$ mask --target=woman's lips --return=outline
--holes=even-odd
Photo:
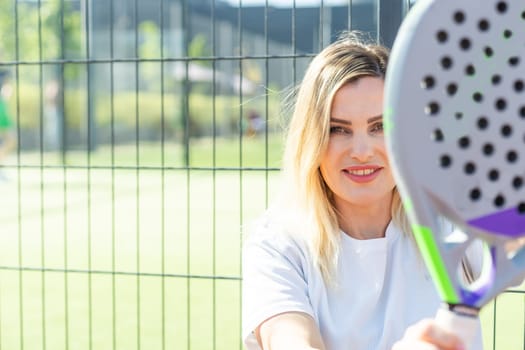
[[[375,166],[358,166],[354,167],[350,167],[343,170],[346,176],[356,183],[365,183],[373,181],[380,173],[381,167]]]

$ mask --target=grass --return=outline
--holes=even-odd
[[[19,157],[21,168],[14,159],[8,171],[11,181],[1,185],[0,218],[3,224],[0,245],[0,349],[225,349],[240,348],[240,279],[241,225],[265,209],[275,173],[263,168],[271,161],[276,166],[279,160],[270,153],[266,157],[266,140],[260,137],[242,140],[217,140],[213,162],[213,141],[192,143],[190,157],[192,166],[200,169],[188,171],[183,165],[182,149],[174,144],[164,144],[164,158],[159,144],[145,144],[100,149],[89,157],[83,152],[69,152],[66,157],[68,168],[58,167],[60,156],[56,154],[22,153]],[[240,165],[254,169],[247,171],[239,170]],[[269,141],[273,150],[278,139]],[[258,157],[243,158],[256,152]],[[213,171],[214,165],[225,169]]]
[[[56,154],[23,153],[13,159],[8,172],[12,181],[0,184],[0,219],[2,223],[0,238],[0,349],[149,349],[240,349],[240,282],[241,226],[265,209],[275,190],[277,172],[264,169],[278,167],[281,148],[280,137],[274,135],[268,139],[260,138],[204,140],[192,143],[190,150],[190,170],[184,167],[183,150],[176,144],[143,144],[100,148],[89,156],[80,150],[66,153],[67,168],[60,167],[60,156]],[[494,313],[492,305],[485,308],[482,315],[486,348],[511,350],[523,349],[524,294],[508,293],[498,298],[495,314],[496,336],[492,336]]]

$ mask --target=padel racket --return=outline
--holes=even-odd
[[[468,347],[474,334],[478,311],[502,291],[525,277],[525,248],[508,249],[509,244],[525,236],[525,2],[521,0],[419,0],[407,14],[393,45],[386,78],[384,116],[386,139],[395,177],[420,250],[446,308],[438,312],[437,321],[461,334]],[[477,238],[486,243],[482,273],[473,284],[463,282],[459,266],[467,248]],[[442,231],[439,217],[445,217],[464,233],[460,235]]]

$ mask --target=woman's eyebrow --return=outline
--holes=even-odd
[[[372,117],[367,120],[367,122],[368,124],[373,123],[379,120],[382,120],[383,116],[381,115],[373,117]]]
[[[342,119],[334,118],[330,118],[330,122],[344,124],[349,125],[353,124],[350,121]]]
[[[343,124],[350,125],[352,124],[351,121],[342,119],[334,118],[330,118],[330,122]],[[370,124],[382,119],[384,117],[381,115],[373,117],[372,117],[367,120],[367,123]]]

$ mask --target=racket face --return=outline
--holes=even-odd
[[[385,113],[387,140],[395,166],[408,191],[412,188],[422,189],[435,208],[459,226],[491,239],[512,239],[525,235],[525,3],[521,0],[447,0],[431,1],[419,0],[405,19],[393,47],[386,80]]]

